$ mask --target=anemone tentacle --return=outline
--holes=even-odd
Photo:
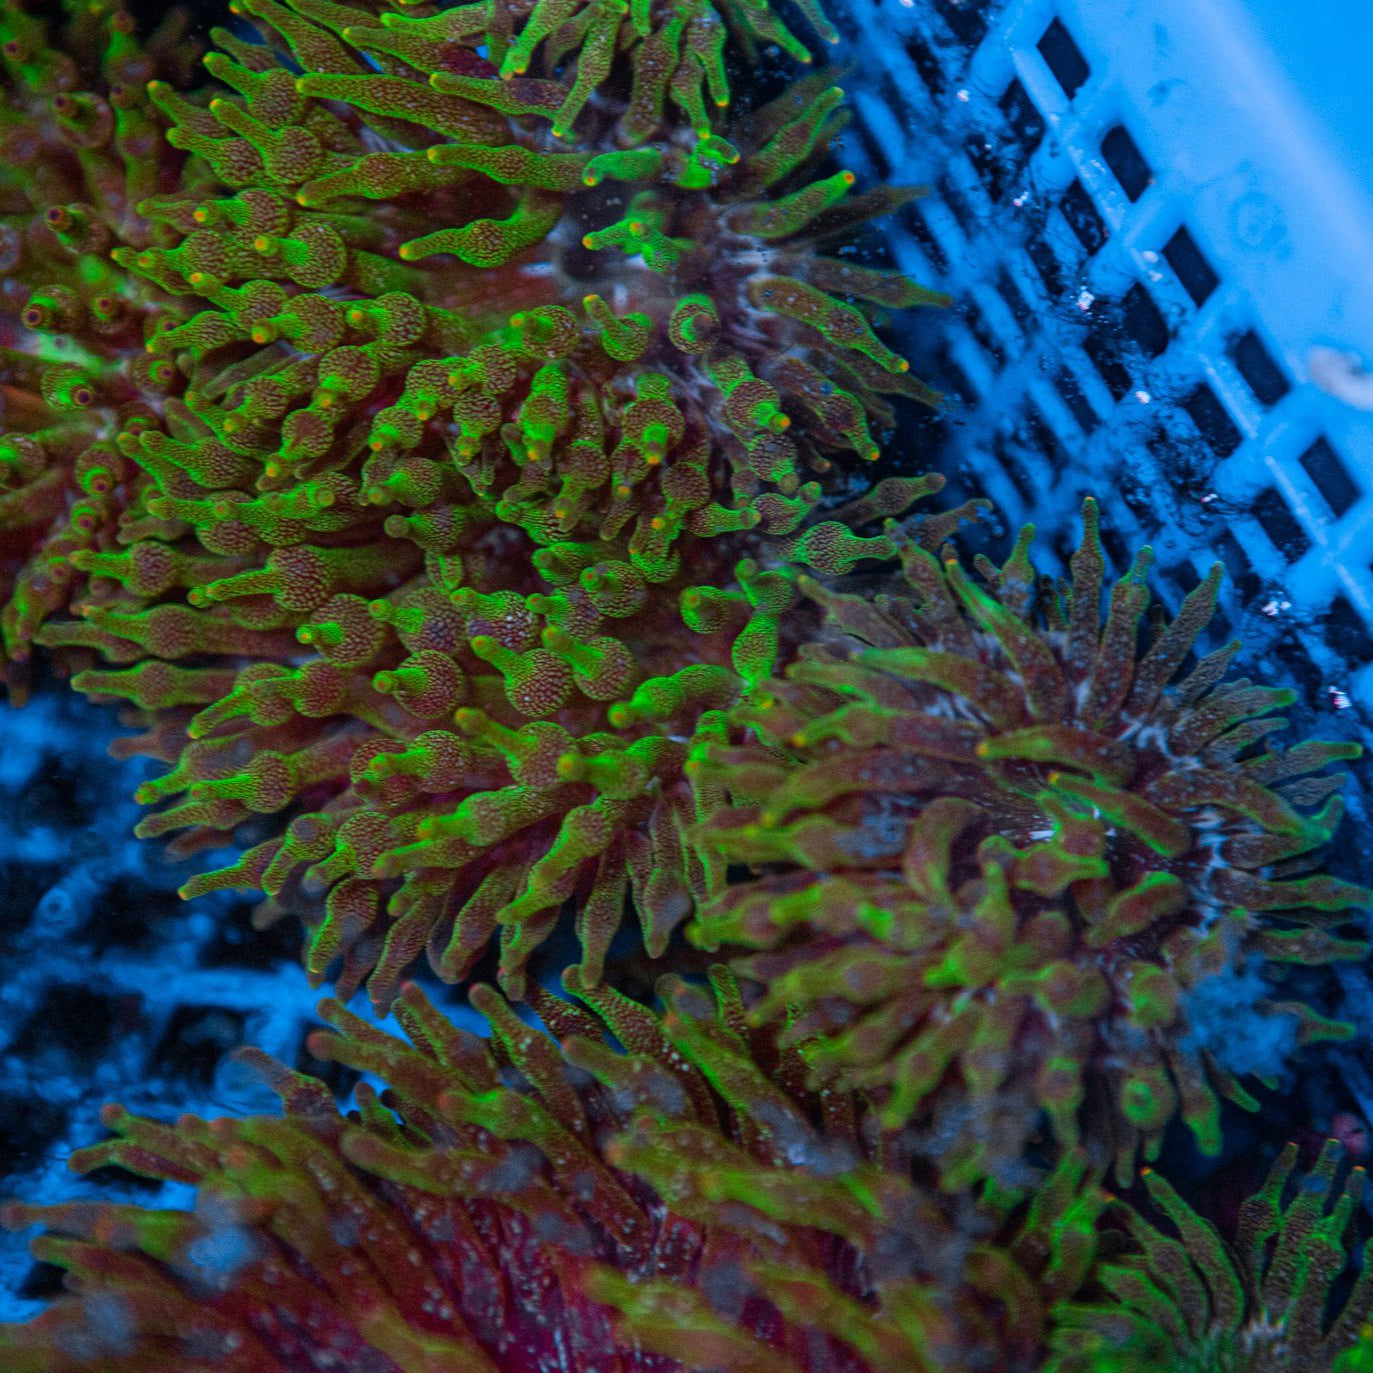
[[[234,34],[217,29],[207,67],[218,88],[184,95],[162,80],[147,89],[186,178],[139,201],[146,238],[114,247],[110,269],[164,304],[138,365],[173,380],[150,420],[110,425],[111,509],[78,547],[48,556],[65,592],[24,619],[20,633],[77,666],[77,689],[130,702],[152,730],[138,747],[171,765],[141,796],[160,807],[139,829],[191,851],[243,825],[263,836],[234,866],[190,884],[265,890],[264,921],[295,908],[308,914],[307,967],[321,982],[340,957],[345,994],[365,978],[381,1006],[422,949],[442,976],[459,981],[500,929],[503,986],[518,995],[528,961],[570,898],[582,907],[583,969],[594,982],[630,889],[654,954],[712,882],[682,843],[698,802],[680,772],[687,750],[784,652],[797,566],[831,574],[894,553],[892,538],[869,527],[938,488],[936,479],[890,478],[841,512],[826,509],[845,457],[872,458],[896,397],[930,398],[873,328],[879,313],[939,300],[902,277],[825,254],[853,228],[912,194],[891,188],[855,195],[853,176],[821,166],[842,120],[842,94],[825,72],[797,82],[765,107],[687,120],[700,76],[718,97],[708,9],[636,6],[629,47],[610,41],[618,6],[391,14],[319,0],[253,0]],[[763,5],[729,10],[741,33],[769,24]],[[589,86],[584,78],[599,43],[610,62]],[[583,42],[575,74],[561,59]]]
[[[700,826],[692,841],[716,863],[749,864],[757,875],[731,886],[700,913],[689,933],[702,947],[755,949],[738,967],[767,986],[757,1016],[791,1014],[817,1080],[884,1093],[888,1125],[921,1118],[962,1162],[947,1175],[958,1186],[1015,1161],[1041,1110],[1064,1145],[1112,1149],[1127,1179],[1140,1148],[1152,1159],[1170,1120],[1181,1114],[1205,1153],[1220,1149],[1220,1099],[1254,1109],[1253,1098],[1188,1015],[1213,976],[1261,974],[1264,964],[1318,965],[1367,955],[1356,920],[1370,893],[1317,870],[1340,819],[1342,775],[1327,766],[1359,754],[1357,744],[1310,742],[1285,750],[1269,742],[1294,694],[1224,677],[1236,643],[1187,662],[1215,607],[1219,567],[1142,643],[1148,549],[1112,588],[1101,617],[1105,564],[1091,501],[1069,584],[1036,577],[1026,530],[1003,568],[982,560],[980,586],[947,549],[941,559],[913,543],[902,548],[902,574],[859,596],[804,577],[798,587],[825,610],[826,627],[785,672],[731,711],[726,731],[696,746],[689,767],[697,783],[731,799]],[[1255,1013],[1296,1026],[1292,1044],[1353,1033],[1268,985]]]
[[[72,1157],[78,1171],[110,1164],[198,1186],[195,1213],[108,1206],[7,1207],[0,1216],[8,1226],[45,1225],[34,1251],[80,1280],[78,1290],[28,1325],[0,1330],[0,1350],[10,1371],[278,1373],[335,1363],[376,1373],[624,1369],[626,1373],[681,1373],[704,1366],[742,1373],[769,1367],[795,1373],[942,1373],[988,1367],[1031,1373],[1044,1350],[1046,1303],[1076,1293],[1091,1265],[1100,1199],[1079,1159],[1064,1159],[1031,1206],[1009,1209],[990,1201],[970,1217],[913,1185],[900,1138],[880,1133],[860,1098],[803,1090],[796,1055],[743,1024],[738,988],[725,969],[714,970],[714,994],[670,976],[660,981],[661,1016],[615,991],[568,978],[587,1011],[543,992],[538,1007],[562,1046],[522,1021],[492,988],[472,990],[492,1038],[457,1030],[410,984],[396,1005],[410,1045],[378,1031],[331,1001],[321,1009],[333,1030],[312,1036],[313,1052],[390,1082],[384,1097],[358,1087],[359,1112],[343,1120],[323,1084],[255,1056],[285,1104],[285,1116],[156,1124],[111,1107],[104,1117],[117,1137]]]

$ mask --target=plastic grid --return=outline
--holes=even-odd
[[[853,84],[859,119],[844,154],[875,176],[930,185],[933,194],[903,212],[889,239],[897,264],[955,296],[926,369],[947,394],[945,470],[970,472],[1013,522],[1034,521],[1061,559],[1075,542],[1079,499],[1092,492],[1105,504],[1107,550],[1118,570],[1141,541],[1153,544],[1165,597],[1184,595],[1218,556],[1231,573],[1217,632],[1235,632],[1314,708],[1354,708],[1349,726],[1364,727],[1373,699],[1373,418],[1368,409],[1373,382],[1349,358],[1373,355],[1373,215],[1243,8],[1231,0],[1121,0],[851,0],[845,17],[862,78]]]

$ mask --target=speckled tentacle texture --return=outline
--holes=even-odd
[[[1365,1185],[1363,1168],[1348,1169],[1334,1140],[1327,1142],[1309,1172],[1295,1171],[1298,1149],[1290,1144],[1275,1162],[1263,1187],[1243,1203],[1232,1243],[1225,1242],[1217,1228],[1191,1208],[1164,1177],[1146,1172],[1149,1217],[1122,1205],[1112,1207],[1129,1237],[1128,1248],[1111,1262],[1099,1264],[1089,1292],[1056,1308],[1052,1350],[1045,1373],[1205,1373],[1231,1369],[1248,1373],[1364,1373],[1373,1358],[1373,1276],[1370,1245],[1353,1239]]]
[[[746,1027],[736,985],[721,968],[712,992],[664,978],[661,1016],[611,990],[568,981],[593,1014],[541,992],[537,1006],[562,1049],[485,986],[471,996],[492,1027],[490,1040],[457,1030],[411,986],[396,1003],[410,1046],[325,1003],[332,1031],[312,1037],[315,1053],[389,1081],[385,1096],[358,1088],[359,1113],[343,1120],[320,1082],[261,1061],[287,1107],[284,1117],[154,1124],[109,1108],[115,1139],[73,1157],[78,1171],[109,1163],[198,1186],[195,1213],[106,1206],[7,1207],[6,1225],[45,1224],[36,1253],[67,1268],[80,1286],[36,1321],[0,1332],[8,1372],[295,1373],[329,1366],[380,1373],[684,1372],[706,1366],[729,1373],[968,1373],[988,1367],[1030,1373],[1044,1352],[1046,1304],[1077,1292],[1092,1260],[1099,1199],[1079,1160],[1065,1159],[1029,1207],[1009,1208],[991,1199],[961,1207],[914,1187],[900,1137],[881,1132],[860,1097],[805,1091],[797,1053]]]
[[[73,7],[68,23],[48,26],[12,0],[0,5],[0,679],[16,699],[24,697],[33,635],[46,617],[65,610],[80,579],[72,559],[112,535],[133,469],[114,441],[120,432],[136,434],[156,425],[177,378],[171,362],[145,351],[145,342],[170,324],[167,298],[154,284],[133,278],[109,255],[115,249],[142,250],[157,241],[159,231],[140,209],[148,196],[197,183],[197,173],[163,138],[165,123],[145,89],[152,77],[187,80],[199,50],[188,38],[186,14],[173,10],[146,45],[137,43],[131,16],[116,4]]]
[[[1028,1135],[1044,1121],[1061,1144],[1113,1156],[1127,1180],[1140,1150],[1152,1158],[1170,1121],[1180,1114],[1206,1153],[1220,1149],[1220,1099],[1255,1107],[1236,1069],[1236,1047],[1209,1037],[1194,1010],[1223,977],[1250,976],[1259,988],[1244,1011],[1253,1035],[1287,1046],[1353,1031],[1284,996],[1265,970],[1364,957],[1357,916],[1370,893],[1320,872],[1319,858],[1341,818],[1340,775],[1327,765],[1358,754],[1357,744],[1309,742],[1284,750],[1269,742],[1293,693],[1225,677],[1237,644],[1190,656],[1214,609],[1219,567],[1187,598],[1174,621],[1149,610],[1147,549],[1107,594],[1095,505],[1087,503],[1085,533],[1066,584],[1039,577],[1029,559],[1030,530],[1002,568],[980,559],[976,577],[947,549],[939,558],[914,543],[901,548],[902,574],[859,596],[803,578],[799,590],[825,609],[825,629],[782,675],[732,712],[727,738],[698,745],[688,766],[699,784],[731,798],[694,835],[704,854],[755,870],[702,912],[690,933],[702,946],[757,949],[740,967],[767,987],[757,1017],[789,1015],[815,1080],[880,1093],[887,1124],[920,1121],[955,1187],[991,1172],[1011,1181]]]
[[[149,237],[113,248],[111,267],[169,306],[137,359],[168,384],[150,421],[110,426],[117,471],[109,519],[57,558],[66,590],[26,631],[80,668],[74,685],[102,699],[131,701],[151,730],[137,746],[170,765],[140,796],[160,808],[139,829],[191,851],[240,829],[249,851],[235,867],[191,884],[265,890],[264,921],[299,908],[309,923],[305,962],[320,981],[336,966],[345,995],[365,979],[382,1007],[422,950],[445,979],[460,980],[500,930],[502,984],[518,996],[528,961],[570,899],[579,905],[584,972],[594,983],[630,892],[655,955],[713,880],[682,844],[702,802],[681,776],[687,749],[769,673],[796,624],[795,568],[836,574],[895,550],[878,525],[939,486],[936,479],[891,477],[839,509],[824,505],[846,458],[872,459],[894,397],[929,398],[873,327],[879,312],[936,299],[903,278],[824,251],[912,194],[892,187],[854,195],[851,175],[824,163],[844,116],[841,92],[822,74],[741,115],[727,109],[704,8],[634,7],[628,29],[615,5],[397,14],[323,0],[244,0],[261,42],[219,30],[206,64],[216,87],[186,97],[156,80],[149,95],[191,171],[183,187],[139,201]],[[729,9],[744,33],[771,22],[753,5]],[[695,109],[701,80],[717,106],[709,121]]]

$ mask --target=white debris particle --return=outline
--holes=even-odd
[[[1321,390],[1354,408],[1365,411],[1373,411],[1373,373],[1367,370],[1357,355],[1322,346],[1310,348],[1307,357],[1307,368],[1310,379]]]

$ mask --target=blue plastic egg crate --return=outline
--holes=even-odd
[[[1119,572],[1141,542],[1154,546],[1160,595],[1175,602],[1220,558],[1230,573],[1217,632],[1245,639],[1247,667],[1294,684],[1307,707],[1346,712],[1342,732],[1359,732],[1373,693],[1373,385],[1358,359],[1373,359],[1373,207],[1367,198],[1369,149],[1356,141],[1368,117],[1357,71],[1341,72],[1373,39],[1373,16],[1341,0],[1310,7],[1236,0],[853,0],[847,9],[857,121],[843,152],[871,176],[929,185],[930,197],[904,211],[889,236],[898,265],[954,296],[954,309],[929,322],[925,370],[945,392],[943,469],[990,494],[1013,524],[1032,520],[1061,561],[1076,541],[1081,497],[1101,500],[1106,548]]]

